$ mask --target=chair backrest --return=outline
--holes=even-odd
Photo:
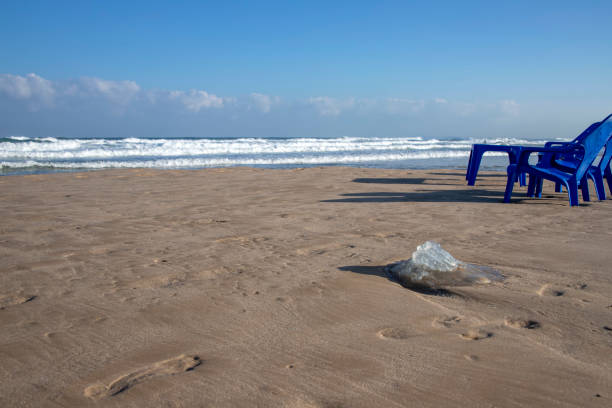
[[[610,162],[612,158],[612,132],[610,132],[610,136],[607,143],[606,142],[604,153],[601,158],[597,166],[603,174],[604,171],[607,166],[609,166]]]
[[[588,127],[571,142],[579,142],[583,140],[587,136],[599,125],[602,123],[600,122],[595,122]]]
[[[601,124],[601,122],[595,122],[589,126],[574,139],[570,142],[575,144],[580,142],[584,140],[593,130],[597,128],[597,126]],[[576,161],[580,161],[582,158],[582,152],[571,152],[573,153],[551,155],[551,157],[555,157],[556,159]]]
[[[576,172],[576,177],[579,181],[581,179],[597,157],[602,148],[608,143],[612,134],[612,114],[610,114],[596,126],[576,144],[582,145],[584,149],[584,153]],[[606,150],[605,156],[608,152]]]

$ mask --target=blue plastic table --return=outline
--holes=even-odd
[[[475,183],[477,175],[483,154],[488,151],[499,151],[506,152],[509,158],[510,164],[516,164],[520,156],[522,150],[522,146],[481,144],[473,144],[471,151],[466,174],[466,178],[468,185],[473,186]],[[519,177],[520,185],[522,186],[526,185],[525,174],[521,174]]]

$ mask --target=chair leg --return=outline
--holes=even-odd
[[[535,195],[537,198],[541,198],[542,194],[543,183],[543,179],[542,177],[538,177],[537,180],[535,192]]]
[[[473,149],[470,152],[469,161],[468,159],[468,164],[466,172],[466,177],[465,175],[466,180],[469,180],[471,172],[472,163]]]
[[[560,193],[562,192],[562,184],[558,182],[556,182],[555,185],[555,192]]]
[[[516,178],[516,165],[509,165],[507,169],[507,183],[504,198],[504,202],[509,204],[511,197]]]
[[[606,200],[606,194],[602,176],[600,172],[599,171],[592,173],[592,178],[594,182],[598,199],[599,200]]]
[[[609,190],[612,195],[612,172],[609,165],[606,168],[605,172],[604,170],[604,176],[606,179],[609,189]]]
[[[530,197],[534,197],[534,193],[537,180],[537,177],[533,175],[530,175],[529,180],[527,192],[527,196]]]
[[[570,206],[577,206],[579,205],[578,198],[578,188],[577,181],[573,179],[569,179],[567,185]]]
[[[589,192],[588,181],[587,177],[584,177],[580,184],[580,188],[582,193],[583,201],[585,202],[589,202],[590,200],[590,196]]]
[[[521,186],[525,186],[527,185],[526,180],[526,173],[522,172],[519,176],[519,185]]]

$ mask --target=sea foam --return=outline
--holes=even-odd
[[[326,138],[243,138],[229,139],[205,138],[181,139],[127,138],[123,139],[105,138],[92,139],[86,138],[75,139],[48,137],[42,138],[30,138],[23,135],[0,139],[0,165],[4,174],[15,170],[42,169],[58,169],[147,168],[195,168],[236,166],[291,167],[329,165],[342,165],[393,168],[464,168],[472,144],[483,142],[496,143],[501,141],[514,144],[527,142],[522,140],[501,139],[485,140],[467,139],[461,140],[425,139],[418,137],[395,138],[387,137],[358,138],[354,137]],[[487,156],[505,159],[505,153],[493,152]],[[504,160],[498,160],[490,169],[504,166]],[[532,144],[540,144],[544,141],[531,141]],[[482,169],[489,168],[485,160]]]

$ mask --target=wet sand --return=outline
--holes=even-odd
[[[285,170],[239,168],[192,171],[129,170],[0,177],[0,406],[48,407],[267,406],[273,407],[472,406],[604,407],[612,405],[612,200],[570,208],[565,194],[554,193],[551,184],[544,184],[544,199],[524,199],[524,188],[517,191],[511,204],[502,204],[505,174],[484,172],[475,187],[467,187],[461,170],[408,171],[333,167]],[[383,266],[409,257],[418,244],[434,239],[459,260],[496,268],[507,277],[504,281],[429,294],[408,290],[385,276]]]

